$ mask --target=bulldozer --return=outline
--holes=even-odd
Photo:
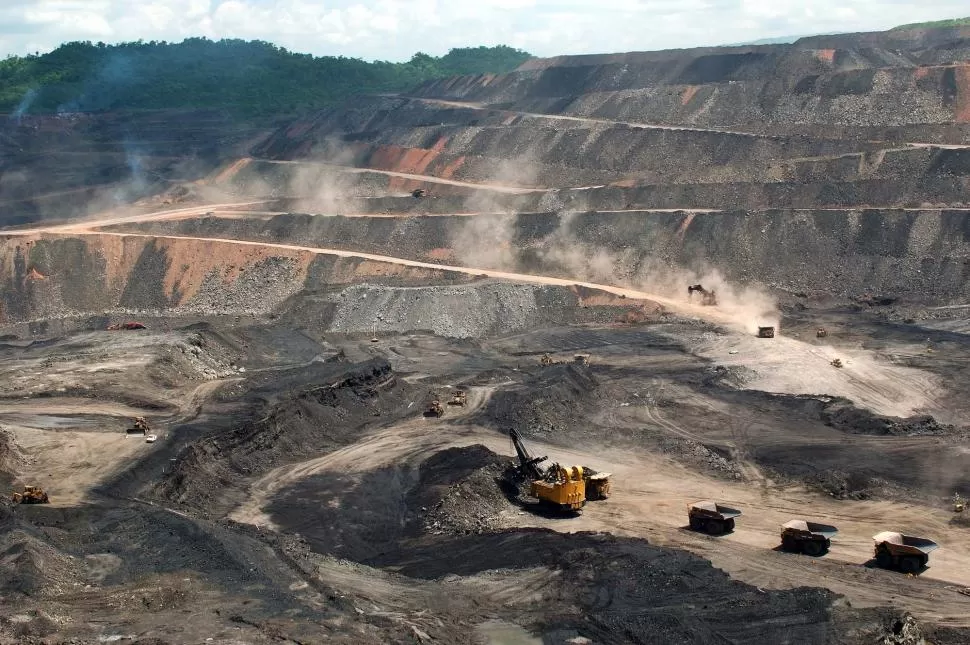
[[[815,557],[820,556],[827,552],[831,545],[831,539],[839,531],[833,526],[797,519],[793,519],[781,526],[781,544],[784,551],[799,553]]]
[[[466,391],[462,390],[457,390],[452,397],[448,402],[449,405],[464,407],[467,402],[467,395]]]
[[[12,502],[19,504],[44,504],[49,503],[49,496],[41,487],[25,485],[23,492],[14,492],[12,495]]]
[[[897,570],[906,573],[915,574],[928,564],[929,553],[939,548],[938,544],[929,539],[905,535],[901,533],[888,531],[876,534],[873,538],[875,544],[874,551],[874,560],[880,568]]]
[[[547,457],[532,457],[525,446],[516,430],[510,429],[509,434],[518,458],[517,475],[530,482],[530,496],[539,500],[540,504],[564,512],[573,512],[580,511],[587,501],[603,500],[609,497],[611,490],[610,473],[602,473],[585,466],[563,466],[557,463],[552,464],[549,468],[543,469],[540,465]]]
[[[145,417],[135,417],[132,426],[126,430],[126,434],[130,435],[133,434],[137,434],[148,435],[151,430],[149,425]]]
[[[576,354],[574,357],[574,363],[581,366],[588,367],[590,363],[590,354]]]
[[[688,504],[689,525],[692,530],[706,533],[710,535],[720,535],[735,530],[735,518],[741,516],[741,511],[726,506],[710,500],[706,500]]]
[[[700,284],[688,285],[688,297],[689,301],[692,301],[694,292],[700,293],[701,298],[701,306],[716,306],[718,303],[715,290],[708,291]]]

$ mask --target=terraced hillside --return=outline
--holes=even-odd
[[[215,114],[98,115],[4,125],[0,142],[19,162],[0,171],[0,422],[0,483],[44,486],[50,505],[0,505],[0,642],[299,643],[695,643],[730,642],[946,645],[970,641],[970,539],[962,501],[970,496],[970,316],[970,30],[955,28],[809,38],[785,45],[575,56],[530,61],[512,73],[433,81],[400,95],[367,96],[269,128],[239,127]],[[509,477],[511,427],[549,461],[610,472],[613,495],[566,516],[542,509]],[[884,569],[872,538],[884,530],[925,537],[940,546],[913,576]],[[780,527],[794,518],[838,526],[827,553],[811,557],[780,546]],[[691,530],[686,505],[706,498],[742,509],[734,530],[716,537]],[[148,418],[152,439],[126,432],[135,416]],[[685,288],[700,283],[718,296],[711,306]]]

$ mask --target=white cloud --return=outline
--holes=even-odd
[[[345,55],[373,59],[405,60],[417,50],[439,55],[456,46],[510,44],[544,55],[625,51],[708,45],[790,35],[884,29],[901,23],[955,17],[970,13],[964,0],[940,0],[930,3],[907,0],[813,0],[810,5],[800,0],[472,0],[259,0],[0,0],[0,55],[49,50],[66,41],[180,40],[192,36],[261,39],[298,51],[322,55]]]

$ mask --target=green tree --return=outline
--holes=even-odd
[[[425,80],[462,74],[501,73],[511,71],[530,58],[529,53],[506,46],[452,49],[447,55],[438,58],[419,51],[407,63],[371,62],[340,56],[317,57],[291,52],[267,42],[232,39],[213,41],[203,38],[189,38],[179,43],[137,41],[114,45],[86,42],[69,42],[46,54],[9,57],[0,62],[0,111],[12,112],[29,100],[29,112],[92,111],[119,109],[218,108],[249,115],[268,115],[324,107],[356,94],[403,91]]]

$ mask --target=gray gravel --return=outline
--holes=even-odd
[[[538,322],[539,308],[536,295],[541,288],[531,285],[491,283],[481,285],[459,286],[397,287],[366,284],[358,285],[342,290],[337,297],[338,306],[331,327],[332,332],[376,332],[429,330],[437,335],[456,338],[482,337],[494,333],[513,332],[529,328]]]

